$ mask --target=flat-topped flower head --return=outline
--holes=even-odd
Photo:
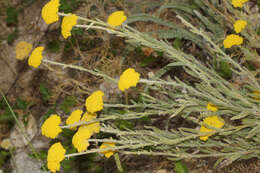
[[[93,133],[89,130],[87,129],[79,129],[74,135],[72,139],[72,143],[75,148],[76,148],[78,152],[82,152],[86,150],[89,145],[88,139],[92,136]]]
[[[114,27],[122,25],[122,24],[127,18],[124,13],[124,11],[115,11],[117,12],[112,12],[114,13],[110,14],[107,20],[107,23],[112,26]]]
[[[90,124],[84,125],[83,124],[80,128],[79,126],[79,130],[83,129],[87,129],[92,133],[99,133],[100,131],[100,124],[99,122],[95,122]],[[98,116],[94,113],[95,114],[91,114],[87,112],[88,113],[85,113],[82,117],[81,121],[85,121],[88,122],[96,118]]]
[[[247,2],[249,0],[232,0],[232,4],[235,8],[238,7],[242,8],[243,4]]]
[[[225,39],[223,43],[225,48],[230,48],[235,45],[241,45],[243,42],[243,38],[238,35],[233,34],[229,34],[231,35],[228,35]]]
[[[46,137],[54,139],[55,138],[62,132],[62,130],[59,125],[60,125],[61,121],[61,120],[60,116],[59,116],[55,114],[51,115],[47,120],[46,119],[42,126],[41,129],[42,135],[46,136]]]
[[[67,117],[66,124],[69,125],[70,125],[80,121],[81,117],[81,114],[84,112],[81,110],[75,110],[75,112],[74,110],[68,118]],[[70,127],[71,130],[74,130],[78,127]]]
[[[205,118],[203,121],[203,123],[204,123],[215,128],[218,128],[219,129],[223,127],[224,125],[224,120],[219,117],[220,116],[215,115],[214,116],[210,116]],[[200,129],[200,132],[215,132],[215,130],[211,129],[208,128],[203,125],[202,125]],[[212,136],[212,134],[208,134],[210,135],[200,136],[200,140],[206,141],[207,139],[208,141],[208,137],[211,136]]]
[[[41,13],[42,17],[44,20],[46,24],[50,24],[55,22],[59,20],[58,12],[59,8],[60,5],[59,0],[50,0],[42,9]]]
[[[216,112],[218,109],[219,108],[215,105],[209,102],[207,105],[207,109],[211,111]]]
[[[258,97],[253,97],[253,99],[258,100],[260,100],[260,91],[253,91],[253,95],[254,94]]]
[[[32,66],[32,67],[36,68],[41,64],[42,58],[43,58],[42,53],[44,49],[44,47],[38,47],[34,49],[31,54],[28,60],[28,65]]]
[[[100,129],[99,121],[98,123],[94,123],[86,125],[84,125],[80,126],[78,130],[75,134],[72,139],[72,143],[74,146],[78,151],[79,152],[85,151],[89,145],[88,139],[96,132],[97,133],[98,133]],[[81,122],[84,121],[88,122],[89,121],[96,118],[97,115],[95,113],[93,114],[86,113],[82,116],[81,121]]]
[[[50,171],[55,173],[55,172],[60,170],[60,162],[65,159],[65,155],[66,151],[63,147],[60,142],[58,142],[54,144],[49,148],[48,152],[47,161],[48,163],[47,164],[48,168]]]
[[[94,113],[99,111],[103,109],[103,99],[104,93],[101,91],[99,90],[94,92],[86,99],[85,104],[86,108],[89,113]]]
[[[247,23],[246,21],[242,20],[237,20],[234,24],[234,29],[236,33],[239,33],[246,27]]]
[[[97,114],[95,113],[91,113],[85,112],[87,113],[84,113],[81,119],[81,121],[86,121],[87,122],[92,120],[96,118],[97,116]]]
[[[26,58],[29,54],[32,49],[32,44],[28,43],[24,41],[19,42],[16,46],[16,59],[22,60]]]
[[[140,79],[140,74],[133,69],[134,68],[128,68],[128,69],[124,71],[122,75],[120,77],[118,84],[118,88],[122,91],[123,91],[131,87],[136,87],[136,86]]]
[[[111,143],[105,142],[100,146],[100,149],[110,148],[111,147],[115,147],[115,143]],[[114,153],[116,151],[110,150],[101,152],[100,153],[104,154],[106,158],[107,158],[111,157]]]
[[[61,31],[64,38],[67,39],[70,35],[71,37],[71,31],[73,27],[74,26],[78,23],[77,22],[78,17],[74,14],[68,14],[68,16],[64,16],[63,20],[62,21],[61,27],[62,31]]]
[[[73,145],[77,150],[79,152],[85,151],[89,145],[88,139],[95,133],[99,133],[100,129],[100,125],[99,122],[95,122],[90,124],[80,126],[78,130],[75,134],[72,139],[72,143]],[[96,118],[97,115],[94,113],[95,114],[91,114],[87,112],[87,113],[84,114],[81,119],[81,122],[87,122],[92,120]]]

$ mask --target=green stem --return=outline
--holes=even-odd
[[[18,127],[26,140],[27,140],[29,147],[33,153],[33,154],[40,163],[41,163],[41,160],[35,149],[31,143],[29,138],[25,130],[25,129],[16,116],[13,110],[5,96],[1,89],[0,88],[0,92],[2,96],[10,111],[12,115],[15,120],[17,125],[18,125]],[[44,171],[46,171],[48,170],[44,167],[46,166],[43,166]]]
[[[126,90],[124,91],[125,99],[125,104],[128,105],[129,104],[128,99],[128,91]]]
[[[115,161],[119,172],[123,172],[123,170],[120,159],[118,153],[115,153],[114,156]]]

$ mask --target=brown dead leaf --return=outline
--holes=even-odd
[[[145,56],[150,56],[154,51],[152,48],[144,47],[141,49]]]

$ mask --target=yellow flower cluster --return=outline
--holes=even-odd
[[[91,113],[94,113],[103,109],[103,99],[104,93],[102,91],[98,90],[99,91],[96,91],[93,93],[86,99],[85,104],[87,111]]]
[[[42,9],[42,17],[46,23],[46,24],[50,24],[58,21],[59,20],[58,13],[59,7],[60,5],[59,0],[50,0]],[[74,14],[68,14],[68,16],[65,16],[62,21],[62,26],[61,24],[62,31],[61,31],[64,38],[67,39],[71,34],[72,27],[76,25],[77,23],[77,19],[78,17]]]
[[[131,87],[135,87],[138,82],[140,79],[140,74],[136,72],[135,71],[133,68],[128,68],[128,69],[123,72],[123,73],[120,77],[118,84],[118,88],[122,91],[123,91]]]
[[[125,16],[124,11],[115,11],[117,12],[112,12],[114,13],[110,14],[107,20],[107,23],[112,26],[115,27],[122,25],[125,20],[126,22],[127,17]]]
[[[231,34],[227,36],[223,42],[225,48],[230,48],[235,45],[241,45],[243,42],[243,38],[238,35],[234,34]],[[237,20],[234,24],[233,26],[236,33],[239,33],[246,27],[247,23],[246,21],[242,20]],[[243,4],[249,0],[232,0],[232,4],[234,7],[238,7],[242,8]]]
[[[86,100],[87,113],[86,111],[81,118],[83,111],[81,110],[74,110],[66,120],[66,125],[72,125],[78,122],[84,124],[79,127],[77,131],[72,138],[72,145],[76,148],[78,152],[82,152],[86,150],[90,144],[89,145],[88,139],[90,139],[93,134],[100,132],[100,122],[95,122],[87,124],[86,122],[90,122],[97,118],[97,114],[95,112],[99,111],[103,109],[103,98],[104,93],[99,90],[92,93]],[[61,122],[61,118],[57,115],[51,115],[43,124],[41,128],[43,135],[50,138],[56,138],[62,130],[60,126],[59,126]],[[48,161],[48,168],[53,172],[54,172],[60,169],[60,162],[64,159],[64,155],[65,151],[61,149],[61,144],[56,144],[49,149],[47,161]],[[113,155],[114,151],[101,152],[108,158]],[[112,143],[102,144],[100,148],[104,148],[110,145],[110,147],[114,147],[116,145]],[[71,131],[76,129],[76,127],[70,126]],[[57,156],[56,161],[54,158],[55,153]]]
[[[77,110],[73,111],[66,121],[66,125],[69,125],[71,130],[76,130],[78,126],[71,126],[78,122],[87,122],[91,121],[97,117],[96,112],[103,110],[103,99],[104,93],[101,91],[96,91],[89,96],[86,100],[85,104],[87,112],[81,117],[83,110]],[[72,139],[72,143],[76,149],[80,152],[85,151],[89,145],[88,139],[95,133],[100,133],[100,122],[95,122],[89,124],[81,125],[78,130],[74,135]],[[60,143],[56,143],[51,146],[49,150],[47,159],[48,163],[48,167],[52,173],[60,170],[60,163],[65,157],[65,150]],[[43,135],[49,138],[56,138],[62,131],[60,126],[61,122],[61,118],[56,114],[50,116],[43,124],[41,128],[42,134]],[[59,17],[58,13],[60,4],[60,0],[50,0],[42,9],[41,13],[42,17],[46,24],[51,24],[58,21]],[[127,69],[124,73],[120,78],[119,83],[120,88],[123,90],[127,89],[132,86],[136,86],[136,85],[139,80],[140,74],[134,71],[134,69]],[[73,27],[77,24],[78,17],[74,14],[68,14],[63,17],[61,28],[61,32],[62,36],[66,39],[71,36],[71,31]],[[43,57],[42,54],[44,47],[37,47],[32,51],[31,55],[28,60],[28,64],[36,68],[40,65]],[[108,17],[107,22],[110,25],[114,27],[120,26],[127,18],[123,11],[118,11],[113,13]],[[16,55],[17,59],[22,59],[29,55],[30,50],[31,52],[32,45],[22,43],[17,45],[16,50]],[[112,143],[103,143],[99,148],[113,147],[116,145]],[[112,151],[101,152],[108,158],[115,153]],[[133,81],[131,82],[126,82],[126,77]]]
[[[220,116],[214,115],[212,116],[206,117],[203,121],[203,123],[209,125],[207,126],[211,126],[215,128],[222,128],[224,124],[224,120],[219,117]],[[200,132],[204,133],[208,133],[210,132],[214,133],[215,131],[215,130],[208,128],[204,125],[202,125],[200,129]],[[214,112],[218,111],[218,107],[215,105],[209,102],[207,105],[207,109],[213,112]],[[207,141],[209,136],[212,136],[212,134],[206,134],[208,135],[200,136],[200,140],[206,141],[206,139]]]
[[[88,149],[89,143],[88,141],[94,133],[99,133],[100,131],[100,124],[99,122],[95,122],[90,124],[80,126],[78,130],[74,135],[72,139],[72,143],[75,148],[76,148],[78,152],[82,152]],[[104,93],[99,90],[94,92],[86,99],[85,104],[87,111],[82,117],[80,121],[81,122],[88,122],[96,118],[97,117],[96,112],[97,112],[103,109],[103,99]],[[127,69],[121,76],[118,85],[120,86],[119,89],[123,87],[124,88],[123,90],[127,89],[132,86],[136,86],[137,82],[139,81],[140,75],[139,73],[135,72],[135,70],[133,69]],[[113,143],[105,143],[100,146],[100,148],[113,147],[116,145]],[[115,152],[111,151],[107,151],[105,152],[101,152],[106,155],[104,156],[108,158]],[[72,120],[76,119],[76,121],[74,121],[70,120],[74,123],[79,120],[79,116],[76,117],[78,118],[71,118]]]
[[[46,24],[50,24],[55,22],[58,21],[59,18],[58,13],[58,9],[60,5],[59,0],[50,0],[49,2],[45,4],[45,5],[42,9],[41,16],[42,14],[42,17],[46,23]]]
[[[207,105],[207,109],[211,111],[216,112],[218,109],[219,108],[215,105],[209,102]]]
[[[100,146],[100,149],[110,148],[111,147],[115,147],[115,143],[111,143],[105,142]],[[106,159],[107,158],[111,157],[114,153],[115,152],[111,150],[107,150],[109,151],[100,152],[105,155]]]
[[[228,35],[225,39],[223,43],[225,48],[230,48],[234,45],[239,45],[243,43],[243,38],[238,35],[233,34],[229,34],[231,35]]]
[[[92,135],[91,131],[86,128],[82,128],[78,130],[74,135],[72,139],[72,143],[75,148],[76,148],[78,152],[82,152],[86,150],[89,145],[88,139],[92,136]]]
[[[81,114],[84,112],[81,110],[75,110],[75,112],[74,110],[68,118],[67,117],[66,124],[69,125],[70,125],[80,121],[81,117]],[[76,127],[70,127],[71,130],[76,130]]]
[[[88,141],[87,140],[95,133],[99,133],[100,131],[100,123],[98,122],[94,122],[96,123],[87,124],[89,125],[84,125],[80,126],[78,130],[73,137],[72,142],[74,146],[78,151],[79,152],[85,151],[89,145]],[[95,114],[91,114],[87,112],[82,116],[81,121],[82,122],[88,122],[96,118],[97,115]]]
[[[46,24],[51,24],[58,21],[59,20],[58,11],[60,5],[60,1],[58,0],[51,0],[47,3],[46,3],[42,9],[41,13],[42,17]],[[74,14],[69,14],[65,16],[64,15],[61,26],[61,32],[64,38],[66,39],[71,36],[71,31],[73,27],[77,24],[78,17]],[[44,49],[45,48],[41,46],[36,48],[32,51],[32,52],[28,60],[28,65],[33,67],[36,68],[41,64],[43,58],[42,53]],[[28,55],[32,48],[32,45],[28,43],[25,42],[21,42],[17,44],[16,49],[16,58],[21,60],[28,56]],[[119,11],[112,13],[108,18],[108,23],[112,26],[120,26],[127,18],[124,13],[123,11]],[[98,108],[101,110],[103,108]],[[100,107],[101,105],[96,106]]]
[[[247,2],[249,0],[232,0],[232,4],[234,7],[238,7],[242,8],[243,4]]]
[[[99,133],[100,131],[100,123],[98,122],[93,122],[93,123],[81,125],[78,130],[74,135],[72,139],[72,143],[75,148],[76,148],[78,152],[82,152],[86,150],[87,150],[88,146],[90,145],[88,141],[94,133]],[[60,143],[54,143],[50,148],[48,152],[47,163],[48,161],[48,168],[51,172],[55,172],[60,170],[60,163],[65,157],[65,150]],[[54,114],[53,114],[44,122],[41,128],[42,134],[43,135],[50,138],[56,138],[61,131],[62,133],[62,129],[60,127],[61,119],[58,115]],[[71,125],[77,122],[89,122],[97,118],[97,114],[88,112],[84,113],[82,117],[81,118],[81,114],[84,112],[81,110],[76,110],[71,113],[71,115],[67,118],[66,123],[67,125]],[[100,146],[100,148],[114,147],[116,145],[113,143],[105,143]],[[105,156],[106,157],[108,158],[113,155],[114,151],[104,151],[106,152],[102,152]],[[77,128],[72,126],[72,127],[69,128],[73,130]],[[92,97],[95,92],[90,96],[88,97]],[[100,101],[101,101],[103,105],[103,101],[102,98]]]
[[[96,123],[87,124],[89,125],[84,125],[79,128],[79,130],[82,129],[89,129],[87,130],[91,131],[91,133],[99,133],[100,131],[100,123],[98,122],[94,122]],[[82,121],[88,122],[96,118],[98,116],[94,113],[95,114],[91,114],[87,112],[83,115],[83,116],[81,120]]]
[[[33,67],[36,68],[41,64],[42,58],[43,58],[42,53],[44,49],[44,47],[38,47],[34,49],[31,54],[28,60],[28,64]]]
[[[55,114],[51,115],[47,120],[46,119],[42,126],[41,129],[42,135],[46,136],[46,137],[54,139],[55,138],[62,132],[62,130],[59,125],[60,125],[61,121],[61,120],[60,116],[59,116]]]
[[[77,22],[78,17],[74,14],[68,14],[68,16],[66,16],[63,18],[62,25],[61,24],[62,31],[61,31],[64,38],[67,39],[70,35],[71,37],[71,31],[73,27],[74,26],[78,23]]]
[[[83,110],[77,110],[73,111],[66,121],[66,125],[71,125],[78,122],[89,122],[97,118],[96,112],[102,110],[104,105],[103,100],[104,93],[99,90],[94,92],[86,99],[85,104],[87,112],[81,117]],[[93,134],[100,132],[100,122],[94,122],[89,124],[81,125],[78,130],[74,135],[72,139],[72,145],[76,148],[78,152],[82,152],[86,150],[90,144],[89,145],[88,139],[90,139]],[[51,115],[43,124],[41,128],[42,130],[42,135],[51,138],[56,138],[62,130],[60,127],[61,119],[58,115]],[[125,70],[121,76],[118,83],[119,89],[123,90],[127,89],[132,86],[136,86],[140,78],[140,74],[133,69],[129,68],[130,69]],[[60,169],[60,165],[59,162],[49,161],[51,159],[48,159],[48,168],[53,172]],[[109,147],[115,147],[115,143],[103,143],[99,148],[102,149]],[[107,158],[111,157],[115,151],[109,150],[110,151],[101,152]],[[71,126],[70,129],[75,130],[76,127]],[[50,149],[51,152],[54,149]]]
[[[247,23],[246,21],[242,20],[237,20],[234,24],[234,29],[236,33],[239,33],[246,27]]]
[[[24,41],[19,42],[16,46],[16,59],[22,60],[28,56],[32,48],[32,44],[28,43]]]
[[[58,12],[60,4],[59,0],[50,0],[49,2],[45,4],[45,5],[42,9],[41,15],[44,20],[46,24],[51,24],[58,21],[59,19]],[[64,38],[67,39],[70,35],[71,37],[71,31],[74,25],[75,26],[77,23],[77,21],[78,17],[74,14],[69,14],[63,18],[61,27],[62,31],[61,32]],[[122,24],[127,18],[124,13],[124,11],[117,11],[111,14],[110,14],[107,20],[107,23],[112,26],[114,27],[122,25]]]
[[[43,8],[42,7],[41,15],[46,24],[51,24],[58,21],[59,19],[58,13],[60,4],[60,1],[58,0],[50,0],[49,2],[45,4]],[[70,35],[71,37],[71,31],[73,27],[74,26],[78,23],[77,22],[78,17],[74,14],[69,14],[63,18],[61,27],[62,31],[61,32],[64,38],[67,39]],[[107,23],[112,26],[114,27],[122,25],[122,24],[127,18],[124,13],[124,11],[117,11],[111,14],[110,14],[107,20]]]
[[[76,130],[77,126],[72,125],[78,122],[80,123],[89,122],[97,118],[96,112],[103,110],[103,99],[104,93],[99,90],[94,92],[86,99],[85,104],[87,112],[81,117],[83,110],[77,110],[73,111],[66,121],[66,125],[68,125],[71,130]],[[93,122],[93,123],[81,125],[78,130],[74,135],[72,139],[72,143],[76,149],[80,152],[85,151],[89,145],[88,139],[95,133],[100,133],[100,122]],[[65,157],[65,150],[60,143],[56,143],[51,146],[48,152],[48,168],[53,172],[60,170],[60,163]],[[57,115],[51,115],[43,124],[41,128],[43,135],[50,138],[56,138],[62,131],[61,126],[60,128],[61,118]],[[58,21],[59,19],[58,13],[60,4],[60,0],[50,0],[42,9],[41,13],[42,17],[46,24],[51,24]],[[140,74],[134,71],[134,69],[127,69],[121,76],[118,84],[119,88],[123,91],[128,88],[134,86],[139,82]],[[68,14],[63,17],[61,28],[61,32],[62,36],[66,39],[71,36],[71,31],[73,27],[77,24],[78,17],[74,14]],[[108,24],[114,27],[120,26],[127,18],[123,11],[116,11],[109,16],[107,20]],[[42,52],[44,49],[44,47],[37,47],[32,53],[28,60],[28,64],[36,68],[41,64],[42,58]],[[113,143],[103,143],[99,148],[113,147],[116,145]],[[108,158],[113,155],[114,151],[101,152]],[[26,55],[19,55],[18,58]],[[24,52],[24,54],[27,52],[27,48]],[[128,79],[129,81],[125,80]]]
[[[255,97],[253,97],[253,99],[258,100],[260,100],[260,91],[253,91],[253,94],[257,96]]]
[[[224,120],[222,120],[219,116],[215,115],[214,116],[210,116],[205,118],[203,121],[203,123],[213,127],[216,128],[220,129],[221,128],[224,126]],[[215,131],[215,130],[208,128],[203,125],[202,125],[200,129],[200,132],[204,133],[208,133],[210,132],[214,133]],[[200,136],[200,140],[206,141],[207,139],[208,141],[208,137],[213,135],[211,134],[206,134],[208,135]]]
[[[60,142],[58,142],[54,144],[49,148],[48,153],[47,160],[47,164],[48,168],[50,171],[55,173],[55,172],[60,170],[60,162],[65,159],[65,155],[66,151],[63,147]]]
[[[74,111],[71,115],[67,120],[66,123],[68,124],[72,124],[76,122],[88,122],[96,118],[97,116],[95,112],[97,112],[103,109],[103,99],[104,93],[100,90],[93,92],[86,100],[86,104],[85,104],[87,111],[81,118],[82,111]],[[99,122],[95,122],[87,125],[84,125],[80,126],[78,130],[74,135],[72,139],[72,143],[75,148],[80,152],[85,151],[89,145],[88,139],[95,133],[99,133],[100,129],[100,124]]]

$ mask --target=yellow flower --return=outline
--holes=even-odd
[[[77,150],[79,152],[85,151],[89,145],[88,139],[92,136],[92,132],[90,130],[83,128],[85,129],[79,129],[74,135],[72,139],[72,143],[73,145]]]
[[[84,113],[81,119],[81,121],[87,121],[87,122],[92,120],[96,118],[97,116],[97,114],[96,113],[92,113],[92,114],[87,112],[85,113]]]
[[[237,20],[234,24],[234,28],[236,33],[239,33],[246,27],[247,23],[246,21],[242,20]]]
[[[19,42],[16,46],[16,59],[22,60],[28,56],[32,48],[32,44],[28,43],[24,41]]]
[[[92,133],[99,133],[100,131],[100,124],[99,122],[95,122],[87,125],[82,125],[79,129],[79,130],[82,129],[87,129]],[[96,116],[98,115],[94,114],[85,113],[82,118],[81,121],[85,121],[87,122],[92,120],[96,118]]]
[[[48,163],[47,164],[48,168],[50,171],[55,173],[55,172],[60,170],[60,162],[65,159],[65,155],[66,151],[63,147],[60,142],[58,142],[54,144],[49,148],[48,152],[47,161]]]
[[[140,74],[137,72],[132,68],[128,68],[128,69],[123,72],[123,73],[120,77],[118,84],[119,89],[122,91],[131,87],[135,87],[138,82],[140,79]]]
[[[243,43],[243,38],[238,35],[233,34],[229,34],[231,35],[228,35],[225,39],[223,43],[225,48],[230,48],[234,45],[239,45]]]
[[[100,123],[98,122],[94,122],[96,123],[87,124],[89,125],[84,125],[80,126],[78,130],[75,134],[72,139],[72,142],[74,146],[78,151],[79,152],[85,151],[89,145],[88,139],[94,134],[92,133],[99,133],[100,129]],[[85,121],[87,122],[92,120],[96,118],[97,115],[94,113],[95,114],[91,114],[87,112],[82,116],[81,121]]]
[[[99,122],[98,122],[86,125],[84,125],[80,126],[78,130],[75,134],[72,139],[72,143],[74,146],[78,151],[79,152],[85,151],[88,148],[89,144],[88,140],[93,134],[94,133],[98,133],[100,131],[100,127]],[[96,118],[97,116],[96,114],[92,114],[86,113],[82,116],[81,121],[91,121],[91,120]]]
[[[207,109],[211,111],[216,112],[218,109],[219,108],[215,105],[209,102],[207,105]]]
[[[46,120],[45,121],[42,126],[41,128],[42,134],[43,135],[45,136],[53,139],[57,137],[60,132],[62,132],[62,130],[59,126],[60,122],[61,124],[61,119],[58,115],[54,114],[52,115]]]
[[[36,68],[40,65],[43,57],[42,56],[42,52],[44,49],[44,47],[38,47],[34,49],[30,56],[28,60],[28,64],[33,67]]]
[[[232,4],[234,7],[238,7],[242,8],[243,4],[249,0],[232,0]]]
[[[86,100],[85,105],[88,112],[93,113],[94,113],[103,109],[103,98],[101,98],[105,95],[104,94],[102,91],[98,90],[99,91],[96,91],[89,96]]]
[[[80,121],[81,117],[81,114],[84,112],[81,110],[75,110],[75,112],[74,110],[68,118],[67,117],[66,124],[69,125],[70,125]],[[74,130],[78,127],[70,127],[70,129]]]
[[[115,11],[117,12],[112,12],[114,13],[110,14],[107,20],[107,23],[111,25],[112,26],[117,27],[115,26],[120,26],[127,18],[124,13],[124,11]]]
[[[111,147],[115,147],[115,143],[111,143],[105,142],[100,146],[100,149],[110,148]],[[114,153],[114,151],[112,150],[107,150],[109,151],[99,152],[103,154],[104,154],[106,158],[107,158],[111,157]]]
[[[256,100],[260,100],[260,91],[254,91],[253,94],[257,95],[257,97],[252,97]]]
[[[50,0],[42,9],[41,13],[42,17],[44,20],[46,24],[50,24],[55,22],[58,21],[59,18],[58,13],[58,9],[60,5],[59,0]]]
[[[47,165],[48,169],[52,172],[55,173],[55,172],[60,170],[60,163],[58,162],[48,162]]]
[[[204,123],[215,128],[222,128],[224,125],[224,120],[219,117],[220,116],[215,115],[214,116],[210,116],[205,118],[203,121],[203,123]],[[215,130],[211,129],[208,128],[203,125],[202,125],[200,129],[200,132],[204,132],[202,133],[209,132],[215,132]],[[206,141],[210,135],[211,136],[213,135],[211,134],[203,136],[200,136],[200,140]]]
[[[63,20],[62,21],[62,26],[61,24],[62,31],[61,31],[64,38],[67,39],[70,35],[71,37],[71,33],[72,27],[76,25],[77,23],[77,21],[78,17],[74,14],[69,14],[68,16],[64,16]]]

